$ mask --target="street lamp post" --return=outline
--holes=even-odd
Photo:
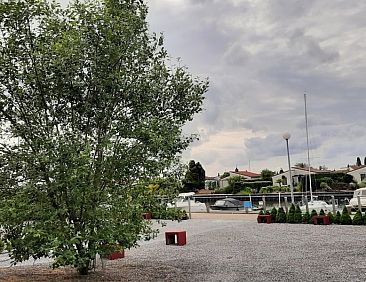
[[[292,179],[292,175],[290,161],[289,146],[288,142],[291,136],[290,133],[285,133],[284,132],[283,137],[286,141],[287,153],[288,158],[289,176],[290,180],[290,184],[291,200],[292,204],[294,204],[293,184]]]

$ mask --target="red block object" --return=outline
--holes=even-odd
[[[118,252],[112,252],[109,256],[105,257],[109,260],[114,260],[122,258],[126,257],[125,256],[124,250],[122,250]]]
[[[166,245],[175,245],[182,246],[186,244],[186,231],[166,231],[165,233]]]
[[[258,223],[265,223],[270,224],[271,222],[271,215],[258,215],[257,220]]]
[[[330,224],[329,217],[330,216],[325,215],[323,216],[313,216],[312,219],[314,225],[316,225],[320,224],[321,221],[323,225],[328,225]]]
[[[147,220],[152,218],[151,213],[149,212],[144,212],[143,214],[143,218]]]

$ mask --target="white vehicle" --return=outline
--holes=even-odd
[[[168,208],[172,208],[176,207],[176,208],[184,210],[189,213],[189,204],[190,206],[190,211],[194,213],[197,212],[207,212],[207,208],[205,203],[202,203],[198,201],[194,201],[193,198],[194,192],[190,192],[186,193],[180,193],[173,203],[169,203],[167,204]]]
[[[329,212],[333,212],[333,205],[321,200],[314,200],[311,202],[310,200],[308,203],[309,212],[310,214],[312,210],[315,210],[318,214],[322,208],[326,214]],[[306,212],[306,205],[301,205],[300,208],[302,212]]]
[[[358,196],[360,196],[360,198],[361,208],[365,209],[366,207],[366,187],[364,188],[360,188],[355,190],[352,198],[349,203],[352,209],[358,209]]]

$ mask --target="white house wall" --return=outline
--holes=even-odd
[[[366,179],[365,176],[366,178],[366,167],[362,167],[364,168],[357,169],[349,172],[346,174],[352,175],[355,181],[356,180],[357,182],[361,182],[361,181]]]

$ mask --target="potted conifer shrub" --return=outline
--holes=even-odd
[[[296,205],[295,209],[294,220],[295,223],[301,223],[302,221],[302,213],[300,208],[299,205]]]
[[[358,209],[352,220],[352,224],[355,225],[362,225],[363,223],[363,219],[362,214]]]
[[[294,223],[294,220],[295,208],[294,204],[291,204],[287,217],[287,222],[290,223]]]
[[[271,220],[272,222],[276,222],[277,209],[274,207],[273,207],[270,214],[271,214]]]
[[[280,207],[277,212],[276,218],[276,222],[279,223],[286,223],[286,215],[283,208],[281,207]]]
[[[341,222],[341,214],[338,210],[336,213],[336,216],[334,218],[334,223],[336,224],[340,224]]]
[[[348,225],[352,224],[352,221],[351,216],[350,216],[346,207],[344,207],[342,211],[340,222],[343,225]]]

